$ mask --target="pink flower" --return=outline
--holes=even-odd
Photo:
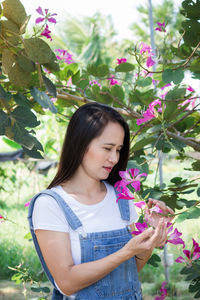
[[[150,102],[148,109],[147,107],[147,110],[142,113],[143,117],[144,118],[138,119],[136,120],[136,124],[138,125],[142,125],[140,124],[145,123],[150,120],[156,117],[156,112],[159,111],[157,112],[162,112],[162,105],[160,100],[158,99],[154,100],[151,104]],[[156,111],[155,107],[156,105],[160,105],[159,106]]]
[[[155,63],[155,62],[152,58],[151,56],[148,56],[146,63],[146,65],[148,68],[154,65]]]
[[[89,81],[89,83],[91,86],[95,85],[99,85],[97,86],[101,87],[101,84],[96,80],[93,80]]]
[[[25,203],[24,206],[24,207],[28,207],[30,205],[30,201],[29,201]]]
[[[120,58],[122,59],[117,59],[117,64],[121,64],[127,62],[127,59],[125,58]]]
[[[167,243],[168,242],[175,245],[180,244],[184,245],[183,246],[184,249],[185,245],[184,241],[179,237],[183,234],[181,233],[176,229],[178,228],[175,228],[173,233],[171,233],[168,237]],[[171,232],[171,229],[170,230]],[[169,234],[169,231],[168,232]]]
[[[59,54],[60,55],[56,55],[56,58],[59,60],[63,60],[65,63],[70,64],[74,62],[72,57],[72,53],[71,55],[67,50],[61,49],[56,49],[55,52],[56,50]]]
[[[0,216],[0,224],[4,222],[5,220],[6,222],[6,218],[1,215]]]
[[[133,195],[128,188],[124,188],[122,192],[118,194],[118,197],[116,201],[117,203],[119,199],[130,200],[131,200],[135,199]]]
[[[163,213],[163,212],[158,205],[153,206],[150,210],[150,212]]]
[[[38,17],[35,22],[37,24],[44,21],[44,20],[49,22],[52,23],[56,24],[56,19],[52,16],[58,15],[55,13],[52,14],[48,12],[50,10],[46,9],[44,10],[45,12],[45,14],[44,14],[42,9],[39,5],[38,9],[35,10],[39,13],[39,14],[43,16],[44,17]]]
[[[200,248],[198,243],[193,239],[192,238],[193,242],[193,245],[191,251],[187,250],[183,250],[183,252],[186,257],[186,259],[185,259],[181,256],[178,257],[175,261],[178,263],[186,263],[190,266],[192,265],[192,261],[197,260],[200,258]]]
[[[167,87],[171,86],[171,83],[167,83],[167,84],[160,88],[162,90],[166,88]]]
[[[161,286],[160,293],[161,291],[161,295],[160,296],[156,296],[154,300],[164,300],[166,298],[167,294],[167,289],[164,287],[168,284],[165,282],[163,282]]]
[[[123,181],[126,182],[126,185],[131,184],[131,186],[136,190],[134,191],[139,191],[140,189],[140,185],[141,185],[140,181],[139,181],[141,177],[144,177],[148,175],[145,173],[143,173],[139,174],[139,169],[135,168],[132,168],[126,171],[120,171],[119,174]]]
[[[141,209],[147,204],[143,201],[138,201],[140,202],[135,202],[134,205],[139,208]]]
[[[146,222],[140,223],[141,222],[136,222],[135,225],[137,229],[137,231],[134,231],[130,233],[136,235],[137,235],[141,234],[144,230],[148,228],[148,226]]]
[[[178,107],[179,109],[184,106],[188,103],[190,104],[184,109],[187,110],[188,110],[191,105],[191,108],[194,108],[196,101],[198,98],[193,98],[195,99],[188,99],[179,104]]]
[[[42,33],[41,34],[41,35],[46,37],[46,38],[51,40],[52,42],[52,39],[50,35],[51,31],[50,31],[48,26],[46,23],[46,26]]]
[[[115,79],[114,75],[113,75],[110,77],[106,79],[110,81],[110,85],[115,85],[120,83]]]
[[[194,89],[189,85],[187,89],[189,91],[194,92]]]
[[[140,52],[140,54],[142,54],[146,52],[149,54],[153,53],[152,52],[152,48],[148,45],[143,42],[141,42],[140,47],[141,47]]]
[[[165,22],[161,23],[159,22],[155,23],[159,26],[158,27],[154,29],[161,32],[166,32],[165,27]]]
[[[53,97],[49,100],[51,100],[51,102],[55,103],[57,100],[57,98]]]

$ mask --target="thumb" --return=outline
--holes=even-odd
[[[143,240],[144,240],[151,237],[154,233],[154,229],[151,227],[149,228],[144,231],[139,235],[142,241]]]

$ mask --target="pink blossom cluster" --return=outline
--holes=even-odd
[[[166,25],[165,22],[161,23],[159,22],[155,23],[159,26],[155,28],[156,31],[165,32],[166,32],[166,28],[165,30]]]
[[[117,64],[121,64],[127,62],[127,59],[125,58],[119,58],[121,59],[118,58],[117,60]]]
[[[0,217],[0,224],[4,222],[6,220],[5,217],[4,218],[1,214]]]
[[[185,108],[185,110],[189,110],[191,108],[192,110],[195,106],[196,102],[198,98],[190,98],[188,99],[187,99],[181,103],[179,104],[178,108],[180,108],[186,105],[186,104],[190,104]],[[193,93],[196,91],[189,85],[187,89],[189,92]]]
[[[49,11],[49,9],[44,9],[44,10],[39,6],[35,11],[43,17],[38,17],[35,21],[36,24],[38,24],[42,22],[44,22],[44,25],[45,27],[41,34],[41,35],[46,37],[46,38],[51,40],[52,42],[51,34],[50,36],[51,32],[49,29],[49,27],[47,23],[47,22],[56,24],[56,19],[53,17],[57,15],[56,13],[51,14]]]
[[[119,84],[120,83],[116,80],[114,75],[112,75],[108,78],[107,77],[108,82],[109,80],[110,82],[111,87],[113,85]]]
[[[183,253],[186,257],[185,258],[181,256],[178,257],[175,261],[178,263],[185,263],[190,266],[191,266],[193,261],[196,260],[198,260],[200,257],[200,247],[198,243],[196,242],[194,238],[192,239],[193,243],[192,248],[191,250],[183,250]]]
[[[162,112],[162,105],[160,100],[158,99],[155,100],[149,104],[148,108],[147,109],[147,110],[142,113],[143,116],[144,117],[136,120],[137,125],[140,125],[147,122],[148,121],[156,117],[156,115],[158,112]],[[156,110],[155,106],[159,106],[158,107]]]
[[[152,55],[153,57],[154,55],[152,51],[152,48],[148,45],[143,42],[141,42],[140,45],[140,53],[141,55],[146,54],[147,54],[147,58],[146,63],[147,68],[148,68],[154,65],[155,63],[156,62],[152,59]]]
[[[139,169],[135,168],[132,168],[125,171],[120,171],[119,174],[121,178],[121,180],[116,182],[114,187],[115,187],[118,192],[120,192],[118,195],[117,202],[119,199],[123,199],[130,200],[135,199],[133,194],[128,187],[132,187],[135,191],[139,191],[141,186],[140,178],[143,177],[148,176],[146,175],[148,174],[144,173],[139,174]]]
[[[72,57],[72,53],[71,55],[67,50],[61,49],[56,49],[55,51],[59,53],[60,54],[56,55],[56,57],[58,60],[62,60],[63,61],[67,64],[70,64],[74,62]]]
[[[166,298],[167,294],[167,287],[166,289],[167,282],[163,282],[161,285],[161,287],[160,291],[161,295],[160,296],[156,296],[154,300],[164,300]]]
[[[96,80],[93,80],[89,81],[89,83],[91,86],[95,85],[99,85],[97,86],[101,87],[101,84]]]

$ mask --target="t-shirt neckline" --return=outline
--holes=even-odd
[[[77,206],[84,208],[91,209],[98,208],[104,205],[104,204],[107,200],[109,197],[109,188],[106,182],[104,181],[102,181],[104,184],[106,188],[106,194],[104,198],[99,202],[95,204],[84,204],[80,202],[73,197],[68,194],[63,188],[61,185],[58,185],[57,188],[59,188],[60,191],[63,196],[66,197],[70,198],[70,202],[71,201]]]

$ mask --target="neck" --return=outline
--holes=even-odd
[[[81,172],[79,171],[77,172],[76,172],[72,178],[65,182],[64,182],[61,184],[64,189],[69,193],[77,194],[81,195],[92,196],[105,190],[105,186],[104,185],[100,180],[96,180],[86,175],[82,176]]]

